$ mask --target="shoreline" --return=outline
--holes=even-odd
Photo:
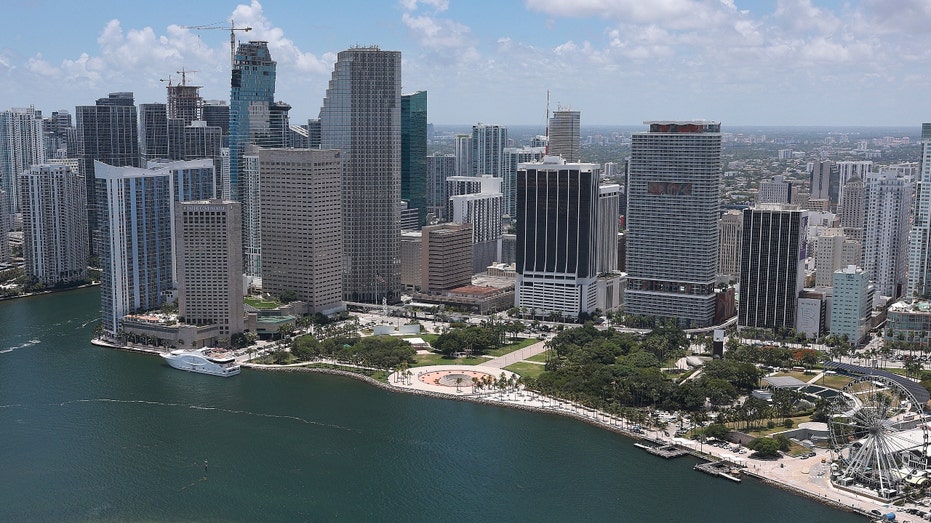
[[[65,292],[98,286],[100,286],[100,282],[94,282],[71,287],[51,289],[36,292],[14,295],[0,297],[0,301],[7,301],[16,299],[33,297]]]
[[[470,402],[539,413],[557,415],[571,418],[618,434],[634,441],[648,441],[656,443],[673,444],[685,450],[690,455],[707,462],[717,461],[721,459],[709,454],[705,454],[668,439],[648,437],[646,433],[639,434],[617,425],[613,425],[579,413],[554,407],[539,407],[531,405],[516,404],[511,402],[490,398],[462,395],[455,395],[423,390],[397,387],[362,374],[334,368],[316,367],[282,367],[274,365],[246,364],[247,368],[276,372],[306,372],[344,376],[366,382],[387,391],[423,396],[439,399]],[[842,511],[863,516],[869,518],[874,516],[867,511],[801,488],[796,485],[775,479],[753,471],[746,467],[740,472],[765,484],[820,503]]]

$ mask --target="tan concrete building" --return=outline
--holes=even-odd
[[[308,303],[310,313],[329,313],[344,309],[342,298],[343,289],[342,192],[342,165],[339,150],[297,149],[259,149],[260,188],[260,208],[263,291],[279,296],[288,291],[295,292],[298,300]],[[369,284],[374,287],[380,284],[374,278]]]
[[[241,203],[219,200],[200,201],[179,202],[175,216],[175,250],[178,286],[178,309],[180,322],[194,326],[218,325],[219,337],[228,339],[232,335],[243,331],[243,304]]]
[[[400,249],[401,257],[401,283],[406,289],[413,290],[419,290],[422,286],[422,269],[423,265],[422,254],[422,235],[421,231],[401,232],[401,245]]]
[[[472,268],[472,224],[444,224],[422,228],[422,245],[421,249],[422,263],[422,291],[427,292],[450,289],[471,284]]]

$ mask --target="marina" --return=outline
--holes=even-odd
[[[680,457],[689,454],[689,451],[675,445],[659,443],[650,441],[651,444],[640,442],[633,444],[637,447],[640,448],[653,455],[659,456],[668,459]],[[651,440],[642,440],[646,442]]]
[[[697,464],[692,468],[713,476],[725,478],[740,484],[741,479],[736,475],[740,473],[736,466],[726,461],[720,461],[710,462]]]

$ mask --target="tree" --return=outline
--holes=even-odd
[[[781,456],[780,451],[780,443],[772,438],[765,437],[755,439],[746,445],[748,448],[754,451],[755,456],[761,458],[778,458]]]

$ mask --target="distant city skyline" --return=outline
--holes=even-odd
[[[931,84],[931,4],[916,0],[881,2],[874,0],[727,0],[644,2],[637,0],[531,0],[502,3],[454,0],[405,0],[377,3],[348,0],[334,4],[290,1],[238,3],[165,2],[156,6],[96,0],[78,3],[55,1],[10,2],[0,23],[5,39],[0,51],[0,90],[5,108],[34,106],[45,114],[89,104],[109,92],[132,91],[138,103],[165,102],[168,76],[176,83],[183,67],[207,99],[229,100],[229,30],[190,30],[181,26],[205,24],[251,26],[253,31],[236,33],[237,41],[266,40],[278,67],[277,99],[291,104],[293,123],[317,117],[337,53],[352,46],[369,45],[402,52],[402,92],[430,91],[429,122],[440,124],[498,123],[504,125],[544,125],[547,88],[551,91],[551,111],[561,106],[581,111],[582,125],[632,125],[650,119],[713,119],[727,125],[810,125],[859,126],[918,125],[931,110],[926,93]]]

